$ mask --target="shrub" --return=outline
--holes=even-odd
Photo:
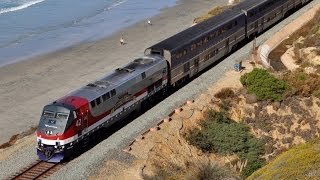
[[[248,160],[249,164],[247,165],[249,169],[244,171],[244,176],[246,176],[253,172],[255,167],[259,167],[256,165],[251,165],[251,163],[258,163],[259,159],[259,155],[263,153],[264,150],[262,142],[254,137],[250,132],[250,128],[246,125],[241,123],[237,123],[228,118],[228,114],[225,112],[216,112],[210,109],[205,116],[205,121],[202,121],[201,126],[201,130],[193,130],[190,134],[186,136],[187,141],[191,144],[206,152],[213,152],[222,155],[233,154],[237,154],[241,160]]]
[[[232,89],[228,88],[224,88],[222,89],[217,93],[213,96],[220,99],[222,99],[233,98],[235,95],[234,91]]]
[[[317,92],[319,88],[320,90],[320,79],[319,75],[315,74],[308,74],[303,71],[303,69],[297,69],[297,70],[291,73],[289,73],[285,74],[284,79],[287,83],[289,85],[292,87],[295,94],[298,95],[305,97],[310,97],[313,93],[316,97],[318,93]]]
[[[287,88],[287,86],[285,82],[276,78],[267,72],[267,70],[255,68],[249,73],[245,73],[245,74],[241,76],[240,80],[243,85],[247,88],[248,93],[252,93],[256,94],[258,100],[268,100],[281,101],[283,95]]]
[[[186,178],[188,179],[205,180],[216,179],[214,180],[231,179],[236,179],[236,176],[231,173],[230,171],[223,167],[220,167],[216,165],[209,163],[199,166],[201,167],[191,176],[193,178]]]
[[[247,166],[243,169],[242,174],[244,177],[248,177],[249,176],[258,169],[262,167],[264,163],[263,162],[262,160],[254,160],[250,162],[251,161],[249,161]]]

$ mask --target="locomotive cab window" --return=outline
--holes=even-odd
[[[56,118],[60,120],[67,120],[69,115],[70,114],[59,112],[56,114]]]
[[[53,118],[54,116],[54,112],[45,110],[46,111],[44,111],[42,116],[45,117]]]

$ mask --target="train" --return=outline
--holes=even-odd
[[[139,111],[146,106],[150,106],[151,99],[166,93],[168,89],[180,85],[237,48],[242,43],[251,38],[256,36],[260,33],[310,1],[311,0],[245,0],[217,15],[180,32],[150,47],[146,48],[141,58],[136,59],[122,67],[117,68],[103,77],[88,84],[44,106],[36,132],[37,140],[37,155],[40,160],[51,162],[60,162],[70,157],[75,151],[83,146],[84,142],[90,141],[90,136],[96,131],[103,127],[107,128],[128,116],[135,111]]]

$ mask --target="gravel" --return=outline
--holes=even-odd
[[[252,46],[252,42],[251,42],[231,55],[221,62],[179,90],[133,121],[118,131],[112,134],[111,136],[69,163],[59,171],[54,174],[50,179],[86,179],[91,175],[98,172],[99,168],[107,161],[113,159],[130,164],[135,158],[122,151],[130,142],[144,130],[153,126],[160,120],[168,115],[173,109],[178,107],[187,100],[196,98],[199,95],[204,92],[221,77],[223,76],[226,71],[232,69],[235,62],[236,63],[249,57]],[[6,161],[0,163],[0,179],[3,179],[14,172],[36,160],[34,145],[30,145],[28,148],[20,150]],[[303,8],[286,19],[281,22],[277,25],[258,37],[256,43],[260,45],[277,31],[316,4],[320,3],[320,0],[315,0]],[[22,163],[19,161],[23,159]]]

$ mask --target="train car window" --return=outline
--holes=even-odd
[[[90,102],[91,108],[94,108],[95,106],[95,101],[94,100]]]
[[[196,44],[192,44],[191,47],[191,51],[195,49],[196,49]]]
[[[111,91],[111,97],[115,96],[116,94],[116,90],[114,89],[112,90]]]
[[[141,73],[142,80],[143,79],[147,78],[146,77],[146,75],[144,71],[143,73]]]
[[[226,27],[227,31],[228,30],[232,29],[232,24],[230,22]]]
[[[176,54],[172,54],[171,57],[172,60],[176,58]]]
[[[101,100],[99,96],[97,99],[96,97],[96,103],[98,106],[101,102]]]
[[[160,51],[152,49],[151,52],[151,54],[157,54],[162,55]]]
[[[204,43],[207,43],[208,41],[208,37],[205,37],[204,39]]]
[[[237,26],[237,23],[238,25],[237,19],[234,23],[235,26]]]
[[[110,93],[109,92],[103,95],[102,96],[103,101],[105,101],[110,98]]]
[[[198,47],[202,46],[202,40],[200,40],[197,44]]]
[[[188,50],[184,50],[183,53],[183,55],[186,55],[187,51]]]
[[[209,58],[209,55],[207,55],[209,54],[205,55],[204,59],[206,62]]]
[[[46,111],[44,111],[42,116],[45,117],[53,118],[54,116],[54,112],[45,110]]]

